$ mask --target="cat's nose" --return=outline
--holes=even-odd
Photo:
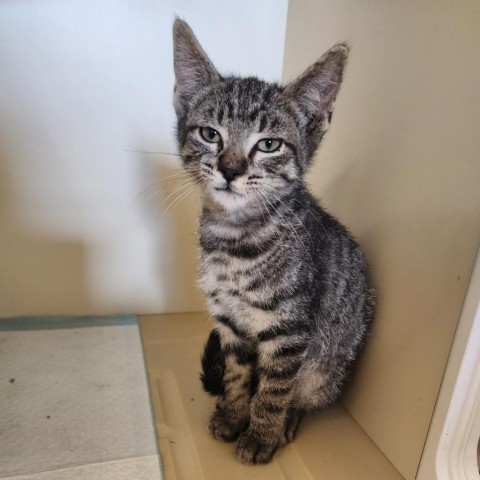
[[[218,169],[223,175],[227,182],[229,183],[235,179],[235,177],[242,175],[246,172],[247,168],[247,162],[245,158],[231,157],[226,157],[220,157],[218,164]]]

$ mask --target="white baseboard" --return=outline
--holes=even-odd
[[[476,261],[462,311],[431,425],[416,480],[480,480],[477,451],[480,434],[480,253]]]

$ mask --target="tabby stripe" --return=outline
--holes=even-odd
[[[227,345],[222,347],[226,355],[231,354],[235,355],[238,364],[241,365],[251,364],[256,362],[256,353],[253,351],[246,348],[245,344],[241,345]]]
[[[280,122],[278,118],[273,118],[270,123],[270,128],[273,129],[278,127]]]
[[[222,315],[218,315],[214,317],[218,322],[227,327],[238,337],[240,338],[244,338],[246,337],[245,333],[240,330],[236,325],[229,317]]]
[[[265,170],[273,175],[279,175],[280,173],[280,168],[285,166],[291,159],[287,157],[278,157],[276,163],[273,165],[264,165]]]
[[[271,253],[256,264],[255,269],[259,275],[259,277],[263,277],[270,273],[271,273],[273,266],[278,267],[277,261],[280,257],[284,258],[284,251],[279,248],[272,250]],[[240,274],[251,274],[253,270],[249,269],[247,270],[241,270]]]
[[[232,383],[236,382],[243,377],[242,376],[240,373],[238,373],[230,376],[224,376],[224,383]]]
[[[275,358],[287,356],[296,356],[303,353],[307,346],[307,344],[303,342],[297,344],[285,346],[278,348],[273,354],[273,358]]]
[[[244,300],[252,307],[260,310],[267,311],[272,311],[276,310],[279,306],[282,300],[277,297],[275,297],[265,302],[255,301],[250,301],[247,299]]]
[[[264,105],[268,104],[270,101],[274,93],[274,89],[270,88],[265,91],[264,96],[262,103]]]
[[[288,292],[277,294],[266,300],[262,302],[260,301],[250,301],[246,300],[252,307],[260,309],[266,311],[272,311],[278,308],[281,303],[285,301],[290,300],[300,295],[303,292],[298,288],[292,292]]]
[[[290,387],[272,387],[262,390],[262,394],[272,396],[286,396],[291,392],[292,388]]]
[[[284,144],[291,150],[295,157],[297,156],[297,151],[296,147],[292,144],[288,142],[284,141]]]
[[[209,256],[208,262],[212,264],[223,265],[228,265],[228,261],[226,259],[216,256],[211,256],[210,258]]]
[[[252,122],[256,121],[260,112],[259,109],[255,109],[250,113],[248,119]]]
[[[250,259],[255,258],[261,255],[270,248],[271,248],[271,244],[267,243],[261,246],[247,245],[238,245],[234,248],[226,249],[230,255],[241,258],[246,258]]]
[[[305,116],[301,114],[301,113],[290,106],[288,105],[284,105],[284,108],[294,122],[298,130],[303,131],[304,131],[304,127],[306,120]]]
[[[251,386],[251,380],[249,379],[247,380],[246,380],[242,383],[241,388],[249,390]]]
[[[220,236],[218,236],[212,233],[208,234],[208,233],[204,235],[211,240],[209,241],[215,242],[219,241],[224,243],[230,246],[235,246],[240,242],[245,241],[246,237],[250,234],[248,233],[244,233],[241,235],[235,238],[227,238]]]
[[[218,124],[222,124],[223,123],[224,111],[223,107],[221,107],[218,112],[217,118]]]
[[[277,405],[270,403],[264,403],[262,409],[270,414],[277,414],[282,412],[286,409],[284,408],[286,407]]]
[[[258,338],[260,342],[270,341],[278,336],[284,336],[282,335],[288,336],[296,331],[295,325],[288,325],[286,326],[275,326],[258,333]]]
[[[233,104],[229,101],[227,104],[227,117],[229,120],[233,120],[234,116],[234,108]]]
[[[238,364],[241,365],[250,364],[255,362],[256,358],[256,354],[245,349],[236,349],[235,352]]]
[[[233,93],[234,87],[235,85],[233,81],[229,81],[227,78],[227,81],[225,83],[225,92],[228,93]]]
[[[310,330],[310,326],[306,324],[302,323],[294,323],[296,324],[280,325],[274,326],[267,329],[263,331],[258,333],[258,338],[260,342],[268,341],[273,339],[279,336],[289,336],[293,334],[304,333],[308,332]]]
[[[272,267],[277,267],[277,261],[285,258],[285,251],[281,248],[275,248],[270,250],[266,256],[257,262],[255,266],[255,270],[259,273],[259,276],[262,276],[271,271]],[[275,231],[275,237],[271,239],[272,244],[275,245],[281,237]],[[239,272],[242,274],[252,274],[252,270],[251,268],[242,270]],[[276,229],[282,230],[282,225],[278,225]],[[269,271],[267,272],[261,271],[262,267]]]
[[[274,239],[270,239],[259,245],[248,244],[244,245],[239,244],[229,248],[221,249],[233,256],[239,258],[252,259],[257,257],[267,252],[274,246],[276,242]]]
[[[271,239],[266,241],[260,245],[247,244],[243,245],[242,244],[222,245],[222,239],[216,239],[216,240],[205,238],[203,235],[200,239],[201,248],[207,253],[211,253],[221,251],[238,258],[253,259],[269,251],[276,242],[276,239]]]
[[[230,398],[229,397],[229,402],[234,403],[238,402],[239,400],[243,399],[247,396],[247,392],[243,391],[234,396]]]
[[[263,284],[265,280],[264,277],[256,277],[256,278],[249,282],[245,288],[245,291],[253,291],[259,289]]]
[[[261,118],[260,117],[259,132],[263,132],[264,131],[267,124],[267,116],[264,112]]]
[[[259,367],[259,372],[266,377],[272,379],[286,379],[296,375],[301,366],[301,361],[290,363],[286,366],[282,368],[280,368],[277,366],[263,367]]]

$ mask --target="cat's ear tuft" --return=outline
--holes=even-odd
[[[319,121],[324,118],[330,118],[333,110],[333,105],[341,85],[344,69],[347,62],[349,47],[344,43],[336,45],[329,50],[314,64],[308,68],[305,72],[292,82],[285,87],[285,93],[291,97],[298,105],[309,120],[315,122],[315,120]]]
[[[212,63],[205,52],[200,45],[193,32],[187,23],[177,17],[174,24],[173,29],[174,64],[175,80],[175,98],[174,102],[177,109],[182,109],[188,106],[189,100],[201,89],[209,85],[219,79],[220,77]]]

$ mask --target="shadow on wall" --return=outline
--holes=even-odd
[[[85,246],[79,241],[52,238],[47,236],[26,231],[17,220],[18,210],[16,206],[11,173],[6,169],[15,160],[0,150],[0,223],[1,227],[0,244],[0,294],[1,316],[32,315],[38,314],[40,307],[43,312],[48,311],[58,314],[81,314],[89,310],[90,300],[86,283],[85,266]]]
[[[140,195],[149,219],[156,248],[155,268],[159,277],[164,279],[162,287],[163,303],[168,306],[167,311],[205,311],[203,298],[196,284],[197,275],[198,251],[197,229],[201,203],[200,188],[183,169],[178,155],[171,153],[145,154],[141,158],[145,188]],[[165,241],[165,230],[170,234]]]
[[[135,201],[129,193],[122,216],[120,204],[108,206],[102,211],[108,198],[92,195],[90,201],[77,204],[65,197],[66,209],[54,198],[41,198],[41,192],[56,187],[55,182],[65,182],[63,176],[54,172],[49,184],[28,193],[28,185],[34,176],[23,170],[35,160],[34,171],[49,174],[48,165],[39,170],[40,157],[19,161],[20,152],[4,138],[0,138],[2,149],[0,156],[0,317],[35,315],[75,315],[129,313],[150,313],[204,310],[203,300],[196,285],[197,245],[195,234],[199,203],[198,192],[184,175],[178,162],[174,165],[166,156],[159,159],[137,157],[133,162],[137,177],[131,183],[131,192],[138,194]],[[96,224],[104,217],[103,230]],[[109,194],[107,181],[104,192]],[[41,183],[42,179],[37,176],[36,181]]]

